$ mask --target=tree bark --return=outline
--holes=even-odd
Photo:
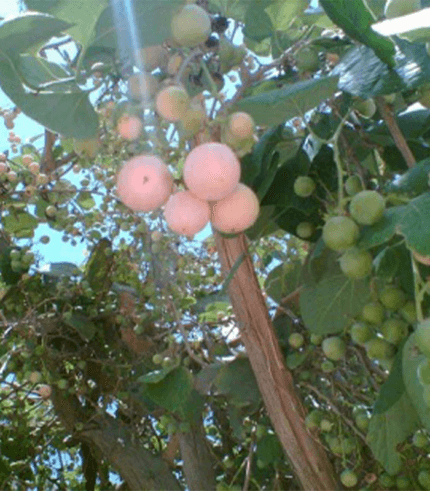
[[[286,369],[283,358],[255,272],[248,250],[245,235],[241,234],[233,238],[225,238],[215,231],[216,245],[223,270],[226,275],[230,272],[241,254],[243,259],[229,283],[229,293],[242,338],[264,402],[274,428],[293,469],[303,488],[308,491],[333,491],[341,488],[333,468],[321,444],[308,432],[304,423],[305,411],[301,401],[295,390],[291,372]]]

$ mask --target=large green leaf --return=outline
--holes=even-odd
[[[413,332],[407,340],[403,348],[403,378],[406,390],[415,409],[418,414],[422,424],[430,431],[430,409],[424,400],[423,393],[423,387],[418,380],[417,371],[419,365],[422,361],[426,360],[426,356],[419,351],[415,338],[415,334]]]
[[[410,196],[416,196],[428,191],[429,185],[430,159],[426,159],[417,163],[414,167],[397,179],[389,186],[388,191],[399,193],[404,193]]]
[[[404,236],[409,247],[410,247],[419,253],[419,254],[430,255],[430,191],[423,194],[412,200],[403,208],[403,212],[397,224],[397,232]]]
[[[36,217],[29,213],[24,211],[10,211],[8,215],[2,217],[2,224],[5,231],[13,235],[23,231],[34,231],[35,227],[36,229],[39,223]]]
[[[81,338],[85,341],[91,341],[96,333],[97,329],[94,323],[84,315],[77,313],[66,313],[63,317],[64,323],[69,326],[76,330]]]
[[[380,393],[379,397],[375,405],[368,431],[367,438],[371,449],[375,457],[383,466],[388,473],[395,474],[400,470],[402,463],[401,455],[397,450],[397,445],[403,442],[413,431],[418,425],[418,417],[406,390],[403,379],[402,368],[402,354],[400,349],[397,355],[389,377],[382,387]]]
[[[382,244],[388,241],[395,235],[398,222],[405,209],[405,206],[396,206],[398,207],[393,207],[386,210],[381,220],[374,225],[370,226],[364,226],[361,230],[360,238],[357,245],[362,249],[369,249]]]
[[[323,77],[321,78],[304,81],[289,85],[282,88],[245,98],[236,103],[235,108],[249,113],[258,125],[267,125],[269,126],[278,125],[296,116],[300,116],[316,106],[333,95],[337,89],[338,81],[336,77]]]
[[[96,292],[108,290],[112,283],[111,276],[113,261],[112,243],[107,239],[101,239],[93,250],[88,260],[85,271],[85,276],[91,287]]]
[[[376,33],[372,28],[374,21],[373,17],[362,0],[319,0],[326,13],[333,22],[343,29],[347,35],[370,47],[380,59],[390,67],[394,67],[394,57],[395,49],[394,45],[391,41]]]
[[[309,4],[308,0],[291,0],[287,1],[281,0],[274,0],[266,9],[267,12],[271,19],[275,29],[281,31],[286,31],[290,26],[293,19],[303,13],[307,8]]]
[[[274,28],[270,17],[264,9],[264,5],[259,4],[249,6],[245,15],[245,25],[243,31],[244,35],[255,41],[260,42],[272,35]]]
[[[265,289],[268,295],[274,300],[280,304],[281,300],[294,291],[300,286],[300,282],[302,275],[302,264],[298,261],[279,265],[270,272],[265,281]]]
[[[308,329],[313,333],[324,335],[342,332],[346,327],[351,319],[359,314],[365,304],[369,301],[370,295],[369,282],[367,279],[356,281],[351,280],[344,275],[338,265],[337,260],[333,255],[331,267],[327,268],[325,272],[317,282],[310,282],[305,285],[300,296],[300,309],[303,321]]]
[[[395,56],[396,66],[391,69],[376,56],[372,49],[365,46],[361,46],[354,48],[347,53],[331,74],[339,76],[339,88],[354,95],[367,98],[383,94],[388,94],[409,89],[414,89],[428,82],[430,78],[430,69],[429,58],[424,44],[412,43],[399,39],[397,43],[398,49]]]

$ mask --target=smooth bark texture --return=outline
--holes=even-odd
[[[241,335],[263,399],[274,428],[295,473],[303,488],[308,491],[333,491],[341,488],[333,468],[321,444],[308,432],[304,423],[305,411],[301,401],[295,390],[291,373],[286,369],[283,358],[255,272],[248,250],[245,234],[241,234],[233,238],[225,238],[215,231],[216,245],[223,270],[226,275],[231,271],[239,257],[244,257],[229,284],[229,293],[235,315],[241,331]]]

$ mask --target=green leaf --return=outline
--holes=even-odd
[[[401,194],[406,194],[409,196],[416,196],[427,192],[429,188],[430,158],[416,163],[415,166],[393,182],[388,188],[388,192],[393,192]]]
[[[369,249],[379,245],[383,244],[392,238],[395,234],[397,225],[406,207],[402,206],[397,207],[393,207],[386,210],[381,220],[372,226],[364,226],[361,230],[361,234],[357,246],[362,249]]]
[[[243,34],[254,41],[260,42],[272,35],[274,28],[271,19],[264,9],[264,5],[259,4],[255,5],[250,5],[247,10],[245,16],[245,26],[243,30]]]
[[[378,33],[384,36],[403,35],[401,36],[407,39],[411,42],[426,42],[430,37],[430,9],[425,9],[407,15],[385,20],[373,25],[373,29]]]
[[[176,368],[166,375],[162,380],[157,383],[146,384],[144,393],[157,404],[169,411],[174,412],[181,409],[182,406],[187,403],[193,389],[193,377],[190,371],[181,366]]]
[[[349,36],[370,47],[381,60],[391,68],[395,65],[394,59],[395,47],[392,41],[376,33],[372,28],[374,21],[373,17],[362,0],[356,0],[352,2],[349,0],[321,0],[321,5],[330,19],[341,28]]]
[[[95,201],[92,196],[91,192],[87,191],[81,191],[78,195],[76,199],[77,203],[85,210],[89,210],[93,208],[96,204]]]
[[[2,224],[5,231],[13,235],[15,235],[21,231],[25,230],[29,230],[34,232],[34,229],[37,228],[39,222],[36,217],[27,212],[23,211],[9,211],[8,215],[3,216],[2,220]]]
[[[220,393],[226,396],[233,405],[241,407],[253,404],[258,404],[261,399],[260,393],[256,382],[255,377],[248,359],[240,357],[221,368],[215,380],[215,385]]]
[[[404,208],[397,225],[397,231],[405,237],[408,246],[420,254],[430,255],[430,192],[427,192],[410,201]]]
[[[294,352],[287,355],[286,359],[286,363],[287,367],[291,370],[293,370],[299,367],[306,359],[311,352],[312,350],[307,349],[307,350],[300,352]]]
[[[83,315],[76,313],[72,313],[69,315],[66,314],[62,317],[65,324],[75,329],[83,340],[87,342],[91,341],[94,337],[96,333],[97,329],[93,322]]]
[[[394,278],[399,268],[400,264],[400,255],[398,251],[395,247],[385,247],[374,259],[375,272],[378,277],[390,279]]]
[[[265,291],[270,297],[278,303],[280,303],[282,299],[297,289],[300,285],[302,274],[303,265],[298,261],[290,262],[279,265],[270,272],[265,281]]]
[[[160,382],[171,372],[178,367],[174,365],[171,365],[173,366],[162,368],[162,369],[149,372],[142,376],[138,378],[138,382],[148,384],[156,384]]]
[[[412,432],[417,427],[418,419],[417,414],[406,391],[402,371],[402,354],[399,350],[389,377],[382,387],[371,418],[367,435],[367,439],[374,455],[388,473],[395,474],[399,471],[402,465],[401,455],[397,450],[397,445],[403,442]]]
[[[338,79],[335,77],[322,77],[322,78],[299,82],[277,89],[257,95],[245,98],[236,103],[234,109],[244,111],[250,114],[254,119],[257,125],[267,125],[269,126],[278,125],[297,116],[301,116],[305,113],[333,95],[337,88]]]
[[[266,434],[262,439],[258,441],[256,455],[257,459],[261,461],[266,465],[271,464],[275,464],[279,461],[283,459],[283,452],[282,447],[277,436],[270,434]]]
[[[269,15],[275,29],[281,31],[286,31],[290,26],[293,19],[301,14],[307,9],[309,4],[308,0],[291,0],[287,1],[281,0],[277,0],[272,2],[266,9],[266,11]]]
[[[213,363],[202,368],[202,370],[197,374],[195,382],[195,386],[198,391],[203,395],[207,395],[208,392],[211,388],[219,372],[223,365],[222,363]]]
[[[110,276],[112,271],[113,261],[113,254],[111,241],[107,239],[101,239],[94,248],[88,260],[85,270],[85,276],[91,287],[94,291],[98,292],[109,289],[112,283]]]
[[[423,393],[423,387],[418,380],[417,371],[419,364],[427,358],[420,352],[415,339],[415,335],[413,332],[406,341],[403,348],[403,378],[406,390],[415,409],[421,421],[422,425],[430,431],[430,409],[424,400]]]
[[[364,305],[369,301],[370,295],[369,283],[368,279],[354,281],[346,277],[340,269],[336,259],[334,257],[330,268],[325,271],[317,283],[306,283],[300,295],[300,309],[303,321],[308,329],[313,333],[324,335],[342,332],[352,318],[358,316]]]

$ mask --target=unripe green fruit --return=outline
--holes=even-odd
[[[65,379],[61,379],[57,381],[57,387],[62,390],[64,390],[68,388],[68,381]]]
[[[308,222],[300,222],[296,229],[296,235],[301,238],[303,239],[307,239],[311,237],[314,234],[315,230],[315,226],[312,224]]]
[[[342,272],[348,277],[354,279],[361,279],[369,275],[372,269],[372,265],[373,259],[371,254],[366,250],[361,250],[355,247],[352,247],[345,252],[341,257],[339,262]]]
[[[353,342],[360,345],[363,345],[371,339],[375,334],[373,330],[366,324],[362,322],[357,322],[351,327],[350,331],[350,335]]]
[[[363,190],[363,186],[360,177],[356,175],[349,176],[345,183],[345,189],[346,193],[350,196],[354,196],[355,195]]]
[[[321,364],[321,370],[325,373],[329,373],[333,372],[336,368],[333,362],[329,360],[324,360]]]
[[[294,185],[294,191],[296,195],[303,198],[308,197],[315,191],[316,185],[313,179],[307,176],[300,176],[295,179]]]
[[[425,359],[421,361],[419,365],[418,364],[417,373],[418,379],[421,385],[425,386],[429,386],[430,384],[430,360],[429,358],[425,358]]]
[[[322,419],[320,425],[320,427],[321,431],[325,432],[329,432],[332,430],[334,423],[327,419]]]
[[[408,328],[406,323],[399,319],[392,318],[394,319],[389,319],[382,324],[381,328],[381,332],[385,339],[394,345],[398,345],[406,336],[408,332]]]
[[[421,0],[388,0],[385,6],[384,13],[387,19],[391,19],[397,17],[410,14],[421,9]]]
[[[395,354],[395,350],[394,346],[384,339],[376,337],[366,342],[365,347],[368,357],[372,359],[383,360],[388,360],[392,358]]]
[[[40,372],[36,371],[35,372],[31,372],[29,376],[29,380],[32,384],[36,384],[40,382],[42,379],[42,375]]]
[[[405,476],[400,476],[396,478],[396,485],[399,490],[408,490],[408,491],[412,489],[412,484],[409,478]]]
[[[300,333],[293,333],[289,336],[288,340],[288,344],[289,342],[290,346],[296,349],[300,348],[304,343],[304,336]]]
[[[57,214],[57,210],[55,206],[51,205],[50,205],[45,209],[45,213],[47,217],[52,218]]]
[[[415,302],[411,301],[407,301],[405,305],[399,310],[399,313],[408,324],[413,324],[417,321],[417,316]]]
[[[357,476],[355,472],[349,469],[345,469],[340,475],[340,479],[343,485],[348,488],[354,487],[357,484],[358,480]]]
[[[352,198],[349,209],[352,216],[356,222],[362,225],[372,225],[381,220],[385,210],[385,202],[383,197],[378,192],[365,190],[358,193]]]
[[[337,455],[341,455],[342,453],[342,448],[341,441],[338,437],[334,437],[330,436],[328,437],[327,438],[327,442],[329,447],[331,451],[332,452]]]
[[[356,223],[350,218],[343,216],[337,216],[329,219],[325,224],[323,228],[323,239],[327,247],[336,251],[343,251],[353,246],[357,242],[359,235],[359,229]]]
[[[19,250],[15,249],[10,252],[10,256],[11,260],[19,260],[21,256],[21,252]]]
[[[300,72],[312,72],[316,71],[319,67],[319,61],[318,52],[313,48],[309,46],[305,46],[299,50],[295,55],[295,59],[297,68]]]
[[[369,98],[371,99],[357,99],[354,103],[354,109],[363,117],[367,119],[371,118],[375,115],[376,111],[376,105],[373,99]]]
[[[323,412],[319,410],[315,409],[308,413],[308,414],[305,418],[305,424],[307,428],[311,430],[320,427],[321,422],[323,418]]]
[[[365,413],[360,413],[362,414],[358,414],[355,419],[355,422],[357,426],[360,430],[365,431],[367,430],[369,425],[370,419],[369,415]]]
[[[427,319],[420,323],[415,331],[415,339],[418,346],[422,353],[428,357],[430,357],[430,319]]]
[[[384,472],[379,477],[379,482],[382,486],[386,488],[390,488],[394,486],[395,485],[395,481],[394,477],[390,476],[388,473]]]
[[[422,431],[424,430],[419,430],[414,433],[412,440],[413,445],[417,447],[418,448],[422,448],[426,447],[429,442],[428,436]]]
[[[418,481],[421,486],[426,490],[430,490],[430,471],[423,469],[424,470],[420,470],[418,474]]]
[[[386,286],[381,292],[379,296],[380,301],[385,307],[394,311],[398,310],[405,304],[406,300],[406,296],[404,292],[400,288],[393,286]]]
[[[332,360],[337,361],[343,358],[345,354],[346,348],[345,342],[341,338],[336,336],[331,337],[327,338],[322,342],[322,349],[325,355],[328,358]]]
[[[163,358],[161,354],[155,354],[154,356],[153,354],[152,360],[154,364],[159,365],[163,363]]]
[[[318,345],[320,345],[321,344],[323,340],[323,336],[316,334],[311,334],[310,339],[311,344]]]
[[[267,432],[267,429],[265,425],[259,424],[258,424],[256,428],[256,436],[257,440],[259,440],[265,436]]]
[[[171,29],[172,35],[176,42],[182,46],[187,47],[192,47],[205,41],[209,37],[211,30],[211,20],[208,13],[202,8],[194,4],[185,5],[172,19],[171,24]]]
[[[364,321],[368,322],[375,325],[380,325],[384,321],[385,313],[384,307],[378,302],[373,302],[366,304],[363,308],[362,313],[362,317]]]

